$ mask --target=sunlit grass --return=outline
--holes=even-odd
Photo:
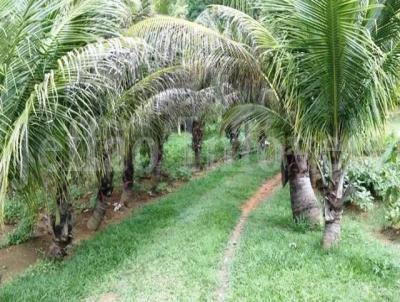
[[[348,215],[344,218],[342,240],[340,247],[330,252],[325,252],[320,249],[321,230],[307,231],[294,225],[292,219],[287,191],[282,189],[253,213],[245,230],[231,273],[232,285],[230,296],[230,301],[242,301],[249,297],[251,301],[395,301],[399,301],[400,285],[400,256],[394,248],[386,247],[374,237],[369,228],[366,221],[354,215]]]

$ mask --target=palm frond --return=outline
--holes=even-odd
[[[60,154],[69,153],[71,158],[75,153],[78,158],[84,155],[89,151],[94,149],[96,133],[98,129],[98,119],[114,105],[109,102],[143,76],[146,67],[154,56],[154,52],[144,41],[130,38],[116,38],[87,45],[81,49],[73,51],[67,54],[58,61],[58,68],[45,75],[42,83],[37,84],[25,103],[23,108],[15,119],[9,119],[15,109],[10,102],[1,111],[1,132],[5,134],[0,137],[0,141],[2,148],[0,155],[0,205],[4,200],[10,179],[23,179],[34,173],[39,183],[45,173],[55,172],[55,178],[65,172],[59,170],[60,160]],[[73,162],[68,162],[69,167],[63,167],[68,170],[73,168]],[[55,148],[56,152],[48,151]]]
[[[280,46],[278,41],[275,38],[264,25],[248,15],[236,9],[219,5],[211,5],[196,19],[196,22],[212,29],[236,41],[249,45],[253,51],[258,52],[270,51]]]
[[[250,130],[260,129],[271,135],[284,141],[285,140],[292,137],[294,131],[292,121],[287,119],[279,113],[274,111],[263,105],[251,104],[243,104],[232,107],[224,114],[221,126],[221,131],[225,131],[228,129],[235,129],[239,128],[243,125],[248,125]]]
[[[370,17],[367,24],[367,27],[371,33],[372,37],[377,45],[385,49],[386,50],[391,48],[393,43],[397,44],[400,38],[400,0],[388,0],[381,3],[383,4],[377,6],[372,9],[371,8]]]

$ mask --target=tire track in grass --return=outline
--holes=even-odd
[[[225,250],[222,263],[218,272],[218,283],[219,285],[216,291],[216,301],[224,301],[226,300],[229,287],[229,283],[230,267],[236,251],[241,235],[250,213],[259,206],[262,202],[268,198],[281,183],[281,175],[279,174],[265,182],[257,192],[242,205],[241,210],[241,215],[236,225],[231,234]]]

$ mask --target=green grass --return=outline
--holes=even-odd
[[[169,173],[174,178],[189,178],[191,174],[191,168],[193,167],[194,157],[191,145],[191,134],[184,132],[180,135],[174,133],[170,135],[164,147],[164,158],[162,166],[163,170]],[[215,130],[210,133],[206,133],[203,144],[201,158],[204,165],[212,164],[214,162],[224,159],[227,154],[229,154],[231,149],[229,141],[226,137],[220,136]]]
[[[40,208],[48,210],[54,207],[54,200],[42,190],[38,190],[37,195],[30,202],[29,206],[19,196],[6,200],[5,207],[5,220],[6,224],[17,224],[16,230],[0,239],[0,247],[17,244],[21,243],[31,238],[33,228],[36,217],[36,210]],[[170,135],[164,147],[165,153],[162,169],[169,174],[172,179],[176,179],[187,180],[191,178],[194,159],[193,152],[191,148],[191,134],[184,132],[180,135],[174,133]],[[223,159],[226,151],[230,148],[229,141],[225,138],[220,136],[216,129],[217,125],[212,125],[211,130],[207,130],[211,127],[206,127],[207,131],[202,154],[203,163],[211,163]],[[72,183],[70,187],[70,195],[73,200],[77,201],[89,191],[96,191],[98,185],[96,177],[89,177],[83,182],[79,180],[79,184]],[[122,159],[118,156],[113,157],[114,177],[114,183],[115,187],[120,187],[122,183]],[[93,194],[89,204],[82,204],[81,201],[74,204],[77,207],[81,207],[94,206],[96,199],[96,194]],[[141,162],[138,161],[135,168],[136,176],[143,176],[145,172],[141,166]],[[141,188],[139,183],[136,184]]]
[[[400,287],[400,256],[394,247],[386,247],[374,237],[364,219],[354,215],[346,215],[343,224],[342,241],[340,247],[330,252],[325,252],[320,249],[321,230],[306,232],[292,223],[288,194],[286,190],[281,190],[252,214],[246,227],[232,267],[231,277],[232,279],[230,297],[230,301],[325,301],[399,301]]]
[[[191,146],[191,135],[185,132],[180,135],[174,133],[170,135],[167,141],[164,146],[164,158],[162,164],[162,169],[170,174],[174,178],[189,178],[191,174],[191,166],[194,161]]]
[[[120,301],[213,301],[215,292],[218,285],[217,274],[229,236],[240,215],[240,205],[253,194],[263,181],[277,172],[277,165],[260,163],[246,159],[222,167],[201,178],[192,180],[179,190],[139,210],[121,224],[111,226],[76,248],[71,258],[61,263],[41,262],[19,278],[0,288],[0,301],[97,301],[105,294],[112,294]],[[352,212],[346,214],[343,223],[342,241],[340,247],[328,252],[321,251],[320,244],[322,230],[308,230],[306,224],[296,225],[292,222],[288,190],[279,190],[250,215],[232,265],[228,301],[398,301],[400,290],[400,259],[399,248],[386,245],[375,238],[373,232],[377,231],[382,223],[382,208],[376,208],[374,212],[361,215]]]
[[[113,225],[77,247],[72,258],[61,263],[42,262],[19,278],[0,289],[0,301],[80,301],[87,298],[97,299],[102,293],[113,292],[123,301],[166,301],[179,300],[192,301],[212,299],[217,283],[216,273],[231,230],[235,225],[240,214],[240,204],[252,194],[266,178],[275,174],[278,169],[277,165],[268,165],[244,160],[221,167],[203,178],[193,180],[178,191],[167,196],[152,204],[146,206],[125,221],[118,225]]]

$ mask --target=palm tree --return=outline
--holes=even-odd
[[[114,96],[119,94],[142,74],[143,70],[154,57],[154,53],[144,41],[120,37],[120,27],[129,24],[130,12],[122,0],[111,1],[101,0],[29,0],[18,0],[14,1],[2,0],[0,4],[0,181],[0,205],[2,210],[11,183],[17,190],[31,192],[35,186],[54,188],[58,206],[53,220],[54,232],[56,244],[70,241],[70,212],[71,208],[68,198],[68,179],[71,171],[78,168],[83,163],[93,159],[91,151],[97,143],[94,139],[99,131],[99,119],[108,109],[113,107]],[[56,247],[56,253],[63,253],[60,249]]]
[[[237,98],[234,92],[226,87],[213,86],[202,70],[196,68],[196,73],[179,66],[175,66],[160,70],[141,81],[133,87],[129,92],[129,98],[135,99],[148,98],[143,104],[150,104],[151,108],[144,108],[139,115],[140,119],[139,122],[130,122],[134,127],[131,131],[136,132],[136,137],[145,136],[150,136],[155,142],[155,160],[153,172],[157,180],[160,178],[161,170],[161,162],[163,158],[163,145],[167,136],[178,120],[190,118],[201,121],[201,125],[206,120],[206,116],[221,114],[221,108],[234,102]],[[200,154],[202,141],[195,139],[200,137],[192,134],[192,145],[195,156],[195,166],[199,169],[201,165]],[[131,151],[126,151],[124,174],[127,170],[131,176],[133,164],[131,158]],[[202,137],[202,129],[197,129]],[[133,183],[133,179],[129,179],[129,183]],[[132,145],[132,139],[131,142],[126,144]],[[197,128],[193,126],[193,131]],[[127,192],[127,196],[132,194]]]
[[[394,88],[398,85],[400,46],[399,21],[400,1],[385,1],[381,3],[365,1],[334,0],[280,1],[265,1],[259,6],[266,18],[259,22],[252,20],[247,16],[224,7],[212,7],[202,15],[203,20],[224,20],[231,30],[235,29],[257,44],[260,58],[264,58],[265,64],[272,64],[267,69],[267,78],[277,79],[271,82],[278,96],[286,92],[284,103],[296,116],[290,123],[300,148],[306,151],[327,154],[330,160],[330,176],[325,181],[325,228],[323,246],[329,248],[339,242],[340,234],[340,225],[343,209],[343,182],[347,161],[355,147],[362,150],[365,145],[362,140],[383,128],[387,113],[394,100]],[[263,115],[260,110],[247,108],[237,111],[246,111],[254,117],[258,114],[262,115],[261,119],[271,117],[271,113],[266,111]],[[276,62],[270,62],[271,56]]]
[[[381,129],[385,122],[387,112],[393,100],[394,88],[398,86],[399,42],[399,1],[393,0],[385,2],[341,0],[269,0],[256,4],[258,20],[240,11],[224,6],[210,6],[197,21],[215,31],[210,32],[200,26],[170,19],[152,19],[131,29],[131,33],[144,38],[156,48],[166,44],[175,51],[185,49],[193,50],[199,43],[197,36],[204,40],[200,45],[200,53],[212,54],[211,65],[225,72],[230,71],[221,60],[220,53],[225,53],[225,61],[237,72],[235,64],[243,66],[243,62],[250,63],[246,58],[250,53],[257,63],[253,79],[257,78],[260,70],[270,95],[267,103],[260,105],[246,105],[235,109],[236,115],[267,123],[284,144],[293,200],[299,203],[304,211],[309,211],[309,207],[304,207],[304,200],[314,209],[315,197],[310,182],[306,154],[328,154],[331,163],[330,176],[325,182],[325,228],[323,246],[328,248],[337,243],[340,237],[340,224],[343,208],[343,179],[347,160],[356,145],[358,150],[363,148],[363,140]],[[244,51],[223,46],[233,39],[249,46]],[[219,53],[210,51],[210,39],[220,44],[213,47],[219,49]],[[173,29],[174,35],[168,40]],[[217,37],[216,30],[222,34]],[[226,60],[227,52],[230,59]]]
[[[306,157],[301,155],[293,147],[295,139],[293,134],[294,122],[289,121],[295,119],[296,114],[289,111],[289,106],[283,101],[291,98],[278,98],[277,92],[278,88],[268,81],[275,80],[267,73],[274,71],[273,67],[268,64],[268,70],[262,70],[264,63],[259,61],[258,56],[261,48],[256,43],[253,36],[247,32],[238,36],[240,41],[248,43],[251,47],[247,47],[242,43],[235,42],[231,33],[238,33],[237,29],[230,30],[229,26],[236,26],[231,20],[225,20],[227,25],[222,18],[220,23],[214,22],[213,32],[203,26],[186,21],[167,17],[149,18],[135,25],[128,30],[127,35],[144,38],[148,43],[157,49],[164,51],[164,55],[185,65],[198,64],[199,60],[205,65],[206,73],[210,74],[221,83],[227,83],[240,90],[242,100],[255,101],[260,104],[257,108],[263,111],[272,112],[271,107],[276,114],[270,129],[276,129],[275,134],[283,138],[288,145],[286,149],[288,166],[292,172],[289,179],[292,190],[291,195],[295,219],[303,217],[314,223],[320,224],[321,216],[319,206],[309,180],[308,167]],[[227,7],[222,7],[230,12],[238,15],[249,23],[250,28],[260,25],[254,30],[263,37],[263,43],[277,43],[263,26],[243,13]],[[212,16],[205,18],[207,11],[200,17],[199,21],[206,19],[210,22]],[[231,129],[236,129],[242,123],[238,121],[237,126]],[[217,30],[226,28],[226,33]],[[245,117],[246,113],[237,115]],[[297,164],[301,159],[302,163],[298,166]],[[248,104],[248,108],[255,108]],[[281,91],[286,91],[282,86]],[[179,60],[183,57],[183,63]],[[259,58],[264,60],[264,56]]]

